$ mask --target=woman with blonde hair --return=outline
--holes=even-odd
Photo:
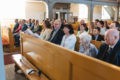
[[[46,19],[43,23],[43,28],[40,35],[40,38],[44,40],[48,40],[52,31],[50,22],[47,20]]]

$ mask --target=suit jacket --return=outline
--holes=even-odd
[[[110,58],[109,62],[116,65],[120,66],[120,40],[119,40],[111,52],[109,56],[109,60]]]
[[[107,44],[103,44],[100,48],[99,52],[97,56],[97,58],[105,61],[116,65],[120,66],[120,39],[114,47],[112,51],[108,54],[108,48],[109,48]]]
[[[22,27],[22,31],[26,31],[28,27],[25,23]]]
[[[100,35],[99,34],[96,40],[99,41],[104,41],[104,37]],[[93,34],[92,36],[92,40],[95,40],[95,36]]]
[[[53,43],[58,44],[60,45],[63,37],[64,33],[62,29],[59,29],[57,33],[55,35],[51,41],[52,36],[51,38],[52,34],[53,35],[54,30],[52,31],[49,39],[47,40]]]
[[[16,23],[13,30],[13,33],[16,33],[17,28],[18,30],[19,24],[20,23]]]

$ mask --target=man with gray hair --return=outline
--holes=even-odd
[[[47,40],[53,43],[58,44],[60,45],[62,40],[62,38],[64,34],[63,30],[61,28],[61,21],[59,20],[55,20],[54,22],[53,31],[52,31],[49,39]]]
[[[120,42],[119,31],[115,29],[111,29],[107,31],[106,30],[105,37],[105,41],[106,43],[102,45],[101,45],[97,58],[105,61],[116,65],[120,66]]]

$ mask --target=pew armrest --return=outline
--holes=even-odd
[[[12,56],[13,58],[13,59],[17,65],[23,72],[29,80],[41,80],[40,75],[39,77],[38,72],[37,68],[36,68],[24,57],[20,54],[16,54]],[[30,74],[29,74],[25,72],[29,69],[34,69],[36,71],[34,73]]]

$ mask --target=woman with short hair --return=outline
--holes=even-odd
[[[63,30],[65,34],[62,39],[61,46],[62,46],[68,49],[73,50],[74,50],[75,45],[76,41],[76,36],[74,35],[74,31],[71,25],[69,24],[66,25],[65,24]]]
[[[90,35],[87,33],[83,33],[79,36],[80,40],[80,45],[79,52],[89,56],[96,57],[96,56],[98,52],[97,48],[95,46],[95,44],[94,46],[91,42],[90,44],[92,38],[91,35]]]

